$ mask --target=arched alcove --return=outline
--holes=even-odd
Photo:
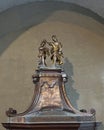
[[[0,50],[0,73],[1,71],[0,80],[0,93],[1,99],[0,97],[1,111],[1,122],[6,121],[6,116],[4,116],[4,112],[10,107],[16,108],[20,112],[24,111],[27,107],[31,101],[33,93],[34,85],[33,87],[31,76],[36,68],[37,64],[38,47],[41,41],[45,38],[49,41],[51,40],[51,35],[55,34],[63,45],[63,50],[65,58],[65,69],[68,75],[73,77],[69,79],[70,83],[66,84],[67,94],[71,99],[72,103],[75,107],[80,109],[84,108],[86,109],[95,108],[97,112],[97,120],[104,121],[102,113],[103,113],[104,101],[103,97],[104,97],[103,93],[104,89],[104,60],[103,62],[104,56],[104,26],[99,16],[95,17],[94,13],[90,11],[72,4],[67,4],[60,2],[47,3],[35,2],[30,4],[19,6],[8,10],[0,15],[0,19],[2,20],[0,24],[1,29],[0,42],[1,43]]]

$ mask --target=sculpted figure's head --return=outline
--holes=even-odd
[[[40,45],[42,46],[42,47],[46,45],[47,42],[45,38],[41,43]]]
[[[56,35],[52,35],[52,39],[54,42],[58,42],[58,41],[56,37]]]

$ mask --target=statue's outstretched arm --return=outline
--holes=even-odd
[[[47,42],[47,43],[49,46],[53,46],[52,43],[53,42]]]

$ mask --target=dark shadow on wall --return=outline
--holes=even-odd
[[[72,63],[67,59],[69,58],[65,58],[64,65],[63,65],[65,73],[66,73],[68,77],[68,81],[65,85],[67,95],[73,106],[74,107],[77,109],[78,109],[77,101],[79,98],[79,94],[76,89],[73,88],[74,81],[73,78],[73,74],[74,76],[73,71],[73,67]]]
[[[31,27],[39,24],[43,22],[56,11],[61,10],[71,11],[79,13],[90,17],[94,19],[103,24],[104,24],[104,19],[97,14],[90,10],[82,7],[78,5],[71,3],[60,2],[50,1],[46,1],[42,2],[36,2],[30,3],[23,5],[17,6],[7,10],[4,12],[0,14],[0,54],[2,54],[9,45],[20,35],[24,32]],[[70,18],[69,22],[73,22],[76,24],[78,23],[74,20],[70,21],[71,20]]]
[[[14,40],[18,38],[17,37],[23,33],[23,32],[27,30],[25,29],[21,29],[23,30],[12,32],[13,33],[9,33],[5,36],[0,38],[0,55],[3,53]]]

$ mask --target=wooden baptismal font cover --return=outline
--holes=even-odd
[[[41,129],[48,130],[60,130],[58,129],[65,130],[95,130],[96,126],[95,117],[95,109],[91,109],[90,113],[85,110],[80,111],[75,109],[71,104],[70,100],[67,97],[65,90],[65,83],[68,79],[66,74],[65,73],[62,64],[63,64],[62,57],[63,59],[62,45],[57,39],[55,35],[53,35],[51,40],[49,43],[47,40],[43,40],[40,45],[39,48],[39,56],[38,54],[39,61],[37,70],[35,72],[32,77],[33,78],[33,82],[35,85],[34,97],[30,106],[25,112],[21,113],[17,113],[17,111],[11,108],[10,107],[8,111],[6,111],[6,113],[8,117],[8,122],[6,123],[2,123],[4,127],[8,130],[43,130]],[[49,58],[52,63],[49,67],[47,64],[47,58]]]

